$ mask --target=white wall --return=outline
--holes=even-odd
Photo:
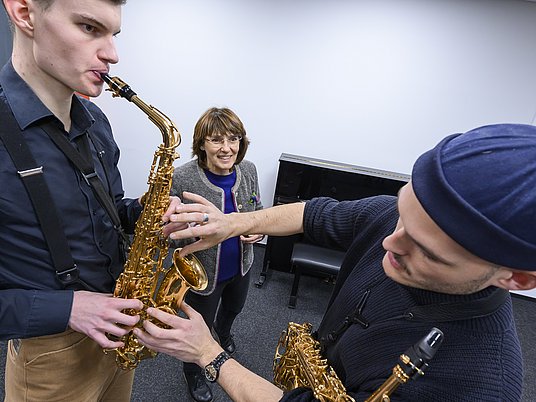
[[[131,1],[124,7],[122,32],[117,40],[121,61],[111,71],[130,84],[140,97],[172,117],[184,137],[177,166],[190,159],[191,136],[196,119],[210,106],[229,106],[242,118],[252,142],[247,158],[255,162],[259,170],[263,203],[271,206],[280,153],[285,152],[405,173],[409,173],[416,157],[446,135],[495,122],[535,123],[536,108],[536,4],[519,0],[208,0],[167,0]],[[95,100],[107,113],[122,151],[121,166],[127,195],[135,196],[144,191],[153,153],[160,141],[160,133],[135,106],[105,94]]]
[[[153,104],[173,118],[183,135],[180,164],[189,160],[193,125],[202,112],[212,105],[232,107],[243,120],[252,142],[248,157],[259,166],[264,203],[271,204],[279,154],[285,152],[408,173],[415,158],[445,135],[493,122],[512,122],[533,123],[536,110],[536,3],[511,0],[391,0],[296,0],[291,2],[280,0],[171,0],[131,1],[124,7],[122,32],[117,39],[121,62],[111,70],[130,84],[146,102]],[[105,94],[96,100],[108,114],[123,152],[122,167],[127,193],[134,195],[143,191],[151,157],[160,140],[160,133],[134,106]]]

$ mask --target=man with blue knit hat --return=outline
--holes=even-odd
[[[391,401],[520,401],[522,393],[523,362],[512,311],[512,302],[508,291],[536,288],[536,127],[516,124],[500,124],[482,127],[446,138],[416,161],[410,182],[400,190],[398,197],[379,196],[353,201],[337,201],[323,196],[301,203],[281,205],[255,212],[225,215],[202,197],[187,193],[182,196],[194,202],[171,209],[164,217],[170,221],[165,230],[174,239],[197,237],[198,241],[184,248],[182,255],[210,247],[228,238],[242,234],[263,233],[276,236],[303,233],[307,241],[346,252],[332,297],[316,334],[325,358],[342,382],[348,395],[358,401],[365,400],[387,380],[400,354],[435,327],[444,332],[444,341],[423,377],[398,387],[391,397]],[[149,347],[201,366],[216,367],[216,379],[233,400],[292,401],[315,401],[311,388],[302,387],[285,392],[225,355],[197,312],[183,304],[188,320],[150,308],[147,312],[170,327],[161,329],[146,321],[143,330],[135,330],[140,340]]]

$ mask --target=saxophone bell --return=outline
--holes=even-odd
[[[208,278],[201,262],[193,254],[183,257],[179,255],[181,249],[175,249],[173,253],[173,264],[178,270],[183,278],[188,284],[188,286],[194,290],[199,291],[205,290],[208,285]]]
[[[162,310],[175,314],[180,310],[180,306],[187,291],[191,289],[198,291],[205,290],[208,285],[208,277],[201,262],[192,254],[184,257],[179,256],[180,249],[175,249],[172,258],[173,264],[166,272],[159,287],[159,290],[155,298],[155,302],[157,306],[163,306]]]

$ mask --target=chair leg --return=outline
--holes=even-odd
[[[288,307],[290,308],[294,308],[296,307],[297,297],[298,288],[300,279],[301,271],[300,267],[296,265],[294,265],[294,278],[292,286],[291,294],[289,300]]]

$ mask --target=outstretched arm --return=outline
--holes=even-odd
[[[183,204],[171,206],[163,217],[163,221],[168,223],[163,230],[164,235],[174,239],[199,238],[196,242],[184,247],[181,251],[181,256],[200,250],[209,248],[229,238],[245,234],[262,234],[278,236],[284,236],[303,232],[303,216],[305,203],[297,203],[281,205],[252,212],[224,214],[218,208],[201,196],[192,193],[184,192],[182,197],[194,202],[189,204]]]
[[[195,363],[203,368],[213,360],[223,349],[213,338],[201,315],[184,302],[181,308],[188,318],[182,318],[176,315],[172,315],[154,308],[148,308],[147,313],[170,327],[169,329],[160,328],[145,319],[143,326],[145,331],[135,327],[134,332],[142,344],[152,349],[175,357],[185,362]],[[233,359],[229,359],[221,367],[217,381],[233,401],[279,401],[284,393],[270,382],[245,368]]]

